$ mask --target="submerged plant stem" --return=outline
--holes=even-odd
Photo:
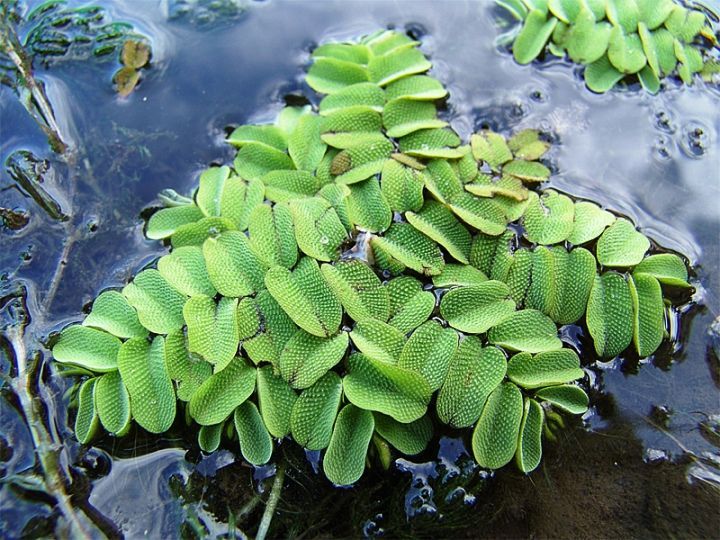
[[[277,472],[266,505],[256,537],[256,540],[264,540],[268,531],[278,503],[280,499],[281,492],[283,487],[286,465],[284,459],[278,466]]]

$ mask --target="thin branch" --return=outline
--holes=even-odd
[[[284,460],[279,464],[271,490],[266,505],[258,530],[255,540],[264,540],[266,536],[280,498],[284,482],[286,464]]]

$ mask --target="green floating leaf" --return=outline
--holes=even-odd
[[[238,306],[238,322],[240,338],[242,342],[242,347],[252,361],[256,364],[265,361],[269,361],[274,364],[279,361],[280,355],[287,343],[297,330],[297,326],[267,290],[263,290],[254,298],[243,299]]]
[[[259,179],[269,172],[276,170],[294,170],[295,166],[289,155],[282,151],[267,145],[260,143],[250,142],[241,147],[236,156],[233,165],[236,173],[242,178],[248,180]]]
[[[364,180],[381,172],[385,162],[393,152],[394,148],[391,142],[384,138],[372,138],[360,139],[358,143],[351,146],[340,152],[333,160],[331,167],[331,172],[336,175],[336,181],[345,184],[350,184]]]
[[[506,221],[503,209],[495,200],[476,197],[464,191],[455,195],[448,201],[451,209],[459,218],[469,225],[482,232],[491,235],[498,235],[503,233],[506,229]]]
[[[611,89],[614,85],[624,77],[624,74],[616,69],[611,63],[607,56],[607,54],[586,67],[584,73],[584,80],[589,89],[597,93],[604,93]]]
[[[568,30],[564,43],[570,57],[575,62],[585,64],[591,64],[603,57],[608,49],[612,31],[612,26],[606,22],[597,22],[592,12],[583,5],[573,25]]]
[[[707,22],[706,16],[702,11],[695,9],[687,9],[680,5],[674,5],[664,23],[665,26],[674,37],[684,42],[692,42],[694,38],[698,35]]]
[[[292,272],[283,267],[277,266],[272,268],[266,273],[265,282],[267,289],[277,302],[296,324],[311,334],[321,337],[329,337],[337,332],[341,322],[342,310],[340,303],[324,280],[316,261],[309,257],[303,257]]]
[[[78,393],[78,408],[75,420],[74,429],[77,440],[82,444],[86,444],[95,436],[99,424],[97,411],[96,411],[94,399],[94,389],[97,382],[97,378],[93,378],[83,382]]]
[[[621,28],[627,34],[634,32],[638,28],[639,16],[639,10],[635,0],[606,0],[606,12],[608,20],[614,25]]]
[[[177,381],[177,398],[182,401],[189,401],[195,392],[213,373],[213,366],[198,355],[190,352],[188,347],[187,338],[183,330],[179,330],[167,335],[165,342],[165,360],[169,375],[171,379]]]
[[[609,212],[602,209],[597,205],[593,203],[584,201],[575,202],[574,222],[572,231],[567,238],[568,242],[577,245],[585,243],[595,239],[610,225],[615,221],[615,216]]]
[[[574,385],[559,385],[539,389],[534,395],[538,400],[545,401],[569,413],[578,415],[583,414],[587,411],[589,403],[589,398],[582,388]]]
[[[389,297],[387,290],[372,269],[359,260],[350,260],[321,266],[323,277],[350,317],[356,321],[368,319],[376,319],[384,322],[388,320],[390,312]]]
[[[235,128],[226,141],[233,146],[240,147],[250,143],[260,143],[282,151],[287,149],[287,138],[283,130],[275,126],[269,125],[245,125]]]
[[[375,430],[395,448],[405,455],[416,455],[423,451],[432,437],[433,433],[433,427],[432,422],[427,415],[417,420],[410,423],[401,423],[388,416],[378,413],[374,413],[375,425]]]
[[[214,374],[204,382],[193,395],[189,405],[189,414],[199,425],[213,425],[222,422],[241,404],[252,394],[255,387],[256,377],[256,369],[249,367],[241,357],[235,357],[223,370]]]
[[[402,98],[416,100],[437,100],[442,99],[447,96],[447,91],[443,86],[441,82],[431,77],[423,75],[417,75],[403,78],[388,85],[385,90],[388,101]]]
[[[267,199],[273,202],[286,202],[294,199],[314,196],[321,187],[319,181],[316,176],[305,170],[297,171],[271,171],[262,177],[262,181],[265,186],[265,195]]]
[[[279,358],[278,367],[281,375],[293,388],[302,389],[310,387],[343,358],[348,345],[348,334],[344,332],[329,338],[321,338],[308,333],[303,330],[298,330],[294,336],[288,341]]]
[[[660,283],[654,276],[636,271],[628,281],[629,288],[633,306],[633,340],[636,350],[641,358],[649,356],[655,352],[662,342],[665,334],[665,323],[664,319],[665,309]]]
[[[512,298],[518,306],[522,305],[531,284],[531,278],[535,255],[527,249],[521,248],[515,252],[512,258],[512,263],[508,271],[505,281],[509,288],[510,292]]]
[[[511,151],[502,135],[486,130],[472,135],[470,140],[472,152],[475,159],[487,163],[493,170],[497,170],[500,166],[512,160],[513,156]]]
[[[141,272],[123,289],[122,293],[137,312],[140,323],[151,332],[158,334],[167,334],[182,327],[184,323],[182,311],[186,296],[175,290],[161,275],[157,270],[149,269]]]
[[[148,221],[147,227],[145,233],[148,239],[155,240],[164,239],[170,237],[182,226],[196,222],[204,217],[202,212],[196,205],[187,205],[161,209],[153,214]]]
[[[581,319],[585,313],[590,292],[592,288],[596,271],[596,261],[590,252],[582,248],[576,248],[568,253],[561,247],[555,247],[553,251],[553,257],[555,261],[556,273],[559,282],[550,315],[559,324],[571,324]]]
[[[204,296],[194,296],[187,301],[183,309],[184,318],[187,325],[188,348],[192,352],[199,354],[207,361],[214,365],[216,372],[222,370],[234,357],[237,351],[239,342],[237,326],[237,299],[222,297],[216,305],[214,298]]]
[[[312,53],[313,59],[324,58],[333,58],[363,65],[368,63],[370,53],[369,48],[361,44],[339,43],[327,43],[317,47]]]
[[[230,168],[226,166],[220,167],[212,167],[204,171],[200,176],[199,183],[199,187],[195,197],[196,203],[205,216],[220,216],[222,209],[222,201],[227,181],[230,175]]]
[[[297,199],[290,201],[289,206],[295,230],[295,235],[298,246],[303,253],[320,261],[331,261],[338,257],[341,244],[347,239],[347,233],[335,210],[328,201],[319,197],[314,197],[309,199]]]
[[[433,286],[437,288],[447,288],[459,286],[471,286],[478,285],[488,280],[487,276],[483,272],[472,266],[465,264],[446,264],[441,274],[432,277]]]
[[[622,28],[615,26],[612,31],[607,52],[609,60],[615,68],[624,73],[628,74],[637,73],[645,66],[647,59],[645,55],[640,37],[635,33],[629,34],[625,34]]]
[[[632,299],[628,284],[623,276],[614,272],[606,272],[601,275],[596,276],[587,307],[586,322],[590,333],[594,341],[595,350],[600,357],[611,358],[616,356],[626,349],[630,343],[633,335],[633,310]]]
[[[422,207],[423,201],[424,173],[405,166],[395,160],[386,160],[381,171],[381,178],[380,185],[382,194],[392,210],[397,212],[416,211]]]
[[[364,82],[345,87],[341,90],[322,99],[319,105],[319,113],[324,116],[338,111],[342,111],[354,107],[366,107],[379,113],[382,112],[385,102],[385,92],[376,84],[368,82]]]
[[[493,469],[498,469],[504,466],[512,459],[516,452],[523,414],[523,398],[519,389],[513,383],[504,383],[493,391],[490,395],[474,430],[472,438],[472,445],[475,461],[482,467]]]
[[[507,374],[511,381],[524,388],[531,389],[570,382],[584,377],[584,372],[580,367],[580,361],[577,355],[573,350],[565,348],[558,350],[544,352],[533,355],[524,351],[515,355],[508,361]]]
[[[319,57],[313,63],[305,79],[308,85],[319,93],[333,94],[348,86],[363,82],[367,82],[369,80],[366,68],[353,62],[329,57]]]
[[[389,324],[406,334],[419,326],[429,318],[435,307],[435,297],[430,291],[424,291],[421,282],[409,276],[402,276],[391,280],[387,284],[387,289],[390,302],[390,315]]]
[[[456,133],[450,129],[428,129],[414,132],[399,139],[399,144],[401,152],[410,156],[434,159],[457,159],[463,156],[462,152],[456,149],[460,144],[460,140]]]
[[[654,29],[661,25],[668,17],[676,4],[671,0],[635,0],[638,7],[639,15],[639,21],[645,23],[649,29]]]
[[[444,203],[446,203],[455,195],[462,193],[464,187],[457,174],[450,164],[445,160],[436,159],[429,162],[425,177],[425,186],[435,198]]]
[[[327,146],[320,138],[321,128],[323,122],[322,118],[313,114],[303,114],[298,120],[295,128],[288,138],[288,152],[293,161],[296,168],[303,171],[314,172],[325,154]]]
[[[444,265],[444,260],[438,245],[409,224],[399,223],[393,223],[383,237],[372,237],[371,244],[373,250],[381,251],[404,266],[424,275],[435,275],[440,273]]]
[[[250,248],[264,266],[269,267],[279,265],[290,269],[297,262],[298,252],[291,212],[287,205],[277,205],[271,206],[263,204],[256,207],[250,216],[248,230]]]
[[[322,450],[329,445],[334,424],[342,394],[342,381],[336,373],[330,371],[315,383],[300,394],[293,407],[290,424],[292,436],[298,444],[309,450]]]
[[[443,297],[440,303],[440,312],[443,318],[453,327],[463,332],[478,334],[485,333],[488,329],[501,323],[508,317],[515,312],[515,304],[513,300],[509,299],[510,291],[507,285],[499,281],[491,280],[469,287],[458,287],[447,292]]]
[[[465,228],[444,205],[428,199],[418,213],[408,211],[405,216],[411,225],[446,249],[449,254],[462,263],[467,264],[472,240],[470,233]]]
[[[527,64],[531,62],[541,54],[557,23],[557,19],[550,17],[549,20],[544,12],[540,10],[534,9],[526,17],[521,30],[513,44],[513,54],[516,61],[521,64]]]
[[[131,419],[131,414],[130,397],[118,370],[105,374],[98,378],[94,388],[94,399],[95,407],[99,419],[104,428],[110,433],[115,434],[122,434],[128,429]]]
[[[259,466],[268,462],[272,456],[273,444],[271,437],[255,404],[250,401],[245,401],[234,410],[234,424],[237,432],[241,452],[246,461],[254,465]]]
[[[656,94],[659,92],[661,83],[657,74],[647,65],[638,73],[638,77],[642,85],[645,90],[652,94]]]
[[[121,343],[118,338],[104,331],[80,325],[71,325],[63,330],[58,341],[53,348],[53,356],[56,361],[81,367],[96,372],[110,372],[117,369],[117,358]]]
[[[172,235],[171,240],[172,247],[175,249],[188,246],[202,246],[206,239],[226,231],[237,230],[236,226],[230,219],[218,217],[211,217],[209,218],[204,218],[195,223],[189,224],[181,227]]]
[[[149,333],[140,323],[137,313],[124,296],[116,291],[105,291],[94,300],[91,312],[81,324],[100,329],[121,338],[143,337]]]
[[[202,295],[215,296],[217,292],[210,279],[203,255],[203,250],[193,245],[175,249],[170,253],[160,258],[158,262],[158,271],[165,280],[183,295],[190,296]]]
[[[428,383],[422,375],[389,363],[372,359],[357,352],[349,357],[349,371],[342,381],[346,398],[357,407],[386,414],[403,423],[408,423],[418,419],[425,414],[431,393]]]
[[[502,169],[503,175],[509,175],[526,183],[539,183],[547,180],[552,172],[546,166],[541,163],[534,161],[526,161],[523,159],[515,159],[505,164]]]
[[[381,191],[379,181],[375,178],[370,178],[361,182],[350,184],[349,188],[350,192],[346,199],[348,217],[355,227],[368,232],[383,232],[389,227],[392,220],[392,212],[389,205]]]
[[[468,336],[463,339],[451,361],[447,377],[438,395],[436,407],[439,419],[444,423],[456,428],[469,427],[479,418],[488,397],[502,381],[505,375],[507,364],[503,352],[494,347],[483,348],[480,339],[474,336]]]
[[[488,335],[489,342],[510,350],[534,353],[556,350],[562,348],[562,343],[557,335],[557,328],[554,322],[540,311],[527,309],[515,312],[498,325],[490,329]]]
[[[613,267],[629,267],[639,264],[650,247],[650,242],[645,236],[636,230],[632,223],[625,219],[618,219],[605,230],[598,240],[596,250],[598,262],[604,266]]]
[[[449,328],[443,328],[437,321],[427,321],[415,330],[405,344],[399,357],[398,366],[421,374],[429,383],[431,391],[435,391],[441,387],[447,375],[451,359],[455,353],[458,345],[458,333]]]
[[[208,238],[204,243],[202,251],[210,280],[220,294],[230,297],[242,297],[255,293],[263,287],[264,270],[260,262],[251,249],[247,237],[239,231],[226,231],[215,237]]]
[[[574,0],[548,0],[546,3],[550,13],[563,22],[567,24],[575,22],[580,14],[582,3]]]
[[[417,74],[422,73],[430,69],[431,64],[420,51],[414,48],[396,48],[396,49],[380,56],[373,56],[368,63],[368,71],[370,80],[376,83],[380,86],[385,86],[404,77]]]
[[[546,190],[540,197],[534,193],[530,193],[530,202],[523,217],[523,224],[525,228],[525,236],[531,242],[545,245],[558,243],[567,239],[573,231],[574,223],[574,204],[570,198],[553,190]]]
[[[338,415],[329,444],[323,460],[323,469],[325,474],[330,481],[338,485],[350,485],[357,481],[364,473],[367,450],[374,430],[374,419],[372,413],[349,404],[342,409]]]
[[[352,224],[351,224],[348,216],[346,200],[350,191],[347,185],[333,183],[323,186],[318,195],[328,202],[334,209],[340,221],[348,234],[352,231]]]
[[[688,274],[686,265],[679,256],[672,254],[655,254],[645,258],[634,268],[634,273],[642,273],[651,275],[664,285],[687,288],[692,287],[688,282]]]
[[[470,263],[489,277],[493,276],[502,282],[505,278],[505,273],[501,267],[505,266],[504,261],[505,256],[511,251],[511,244],[515,237],[514,233],[509,230],[505,230],[502,235],[491,236],[486,234],[478,234],[474,236],[470,256]]]
[[[357,322],[350,336],[355,346],[362,352],[374,360],[385,362],[389,364],[396,364],[406,341],[405,335],[394,327],[386,323],[371,319],[367,319],[362,321]]]
[[[519,431],[519,436],[515,458],[518,468],[523,472],[527,474],[536,469],[540,462],[542,457],[542,430],[544,423],[544,412],[542,407],[534,400],[526,397],[524,400],[523,415]]]
[[[214,452],[219,448],[224,426],[224,422],[210,426],[201,426],[198,433],[198,443],[202,451],[208,453]]]
[[[400,98],[389,101],[385,106],[383,112],[383,123],[389,137],[398,138],[423,129],[432,129],[445,127],[448,123],[437,118],[437,112],[435,106],[432,102],[419,101],[405,98]]]
[[[125,342],[120,349],[117,359],[119,372],[129,394],[132,416],[140,426],[152,433],[162,433],[168,430],[174,421],[176,412],[176,398],[172,383],[165,364],[165,342],[161,336],[157,336],[150,342],[142,338],[134,338]]]
[[[520,179],[506,175],[497,178],[484,174],[478,174],[472,181],[464,186],[467,191],[480,197],[494,197],[498,195],[504,196],[519,201],[528,200],[528,191],[525,187]],[[511,161],[508,165],[513,164]]]
[[[374,142],[384,140],[385,136],[381,133],[382,125],[382,117],[378,112],[371,108],[363,106],[356,106],[331,112],[323,118],[322,133],[321,139],[331,146],[337,148],[348,148],[356,145],[363,141]]]
[[[257,390],[261,414],[265,425],[272,436],[279,438],[286,436],[290,431],[290,418],[293,407],[297,399],[297,395],[284,379],[278,375],[274,374],[272,366],[264,366],[257,369]]]
[[[413,40],[405,34],[391,30],[381,30],[364,37],[361,42],[369,47],[373,55],[377,56],[386,54],[392,51],[409,48],[418,45],[418,42]]]

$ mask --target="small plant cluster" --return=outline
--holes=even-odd
[[[694,74],[699,73],[706,79],[710,79],[720,68],[717,58],[710,57],[707,45],[711,43],[717,50],[717,41],[705,13],[698,9],[688,8],[673,0],[495,0],[523,24],[512,45],[514,59],[521,64],[528,64],[546,51],[555,56],[563,58],[567,55],[574,62],[585,66],[584,77],[587,86],[595,92],[604,93],[612,88],[620,81],[635,75],[647,92],[655,94],[660,90],[661,78],[675,74],[686,84],[692,84]]]
[[[599,357],[612,358],[632,345],[640,356],[651,355],[665,338],[665,287],[689,288],[686,265],[676,254],[647,254],[651,243],[629,222],[589,202],[576,202],[555,190],[535,191],[551,172],[540,160],[550,147],[537,131],[523,130],[509,138],[484,130],[465,144],[437,113],[437,104],[448,95],[441,83],[425,74],[432,66],[411,38],[395,31],[380,31],[354,43],[328,43],[315,48],[306,83],[325,96],[317,107],[285,107],[272,125],[240,125],[227,138],[238,150],[233,166],[213,167],[202,173],[193,199],[165,192],[166,206],[148,219],[146,236],[167,241],[172,250],[122,289],[102,292],[83,322],[64,328],[52,350],[56,360],[87,376],[77,391],[76,435],[81,442],[89,442],[100,424],[113,435],[127,434],[132,420],[151,433],[163,433],[173,424],[179,406],[199,427],[199,445],[208,453],[218,448],[223,434],[237,438],[243,458],[256,466],[271,460],[274,439],[289,437],[308,450],[324,450],[323,471],[334,484],[350,485],[362,476],[371,442],[386,459],[388,444],[407,456],[423,451],[440,423],[458,429],[472,429],[472,452],[479,465],[496,470],[514,459],[525,473],[538,467],[547,420],[557,423],[557,412],[584,414],[589,398],[576,382],[585,376],[577,353],[559,339],[559,325],[586,323]]]

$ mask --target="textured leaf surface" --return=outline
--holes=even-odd
[[[469,225],[484,233],[491,235],[498,235],[503,233],[506,228],[506,222],[504,212],[502,208],[495,200],[491,199],[476,197],[464,191],[455,195],[448,201],[451,209],[459,218]]]
[[[431,292],[423,290],[422,285],[418,280],[408,276],[402,276],[388,282],[387,287],[390,303],[390,318],[388,322],[402,332],[406,333],[414,329],[427,320],[435,307],[435,297]]]
[[[202,451],[208,453],[214,452],[219,448],[224,426],[224,422],[210,426],[201,426],[198,433],[198,443]]]
[[[278,265],[290,268],[297,262],[298,251],[291,214],[288,205],[274,205],[273,207],[263,204],[256,207],[251,214],[248,227],[250,248],[264,266],[268,267]]]
[[[611,267],[626,267],[636,265],[642,261],[644,255],[650,247],[650,242],[645,236],[636,230],[632,223],[624,219],[617,219],[611,226],[606,229],[600,237],[597,244],[597,257],[600,264]]]
[[[383,232],[389,227],[392,220],[392,213],[387,201],[381,191],[379,181],[375,178],[370,178],[361,182],[350,184],[349,188],[350,192],[346,199],[348,217],[355,227],[367,232]]]
[[[160,274],[157,270],[149,269],[141,272],[123,289],[122,293],[136,310],[141,324],[153,333],[166,334],[178,329],[184,325],[182,309],[185,302],[186,296],[175,290]]]
[[[458,345],[458,333],[449,328],[443,328],[437,321],[428,321],[415,330],[404,346],[399,357],[398,366],[420,373],[428,382],[432,391],[439,389],[442,385],[447,375],[451,359],[455,353]]]
[[[399,141],[401,151],[405,154],[416,157],[429,158],[445,158],[449,159],[460,158],[464,154],[455,148],[460,145],[460,139],[451,129],[428,129],[414,132],[401,138]]]
[[[288,152],[293,161],[296,168],[303,171],[314,172],[325,153],[327,146],[320,138],[322,118],[313,114],[304,114],[298,120],[295,128],[288,138]]]
[[[425,203],[420,211],[416,213],[410,211],[406,213],[406,218],[410,224],[446,249],[450,255],[460,262],[467,264],[472,240],[469,232],[465,228],[443,204],[430,200]]]
[[[193,245],[175,249],[170,253],[160,258],[158,262],[158,272],[166,281],[182,294],[189,296],[201,295],[214,296],[217,292],[210,280],[203,255],[203,250]]]
[[[100,422],[107,431],[113,434],[119,434],[124,432],[128,428],[131,418],[130,396],[126,388],[118,371],[114,371],[105,374],[98,378],[94,390],[94,398],[95,406]]]
[[[278,367],[283,378],[294,388],[303,389],[311,386],[342,359],[348,346],[348,334],[343,332],[335,336],[328,338],[318,337],[299,329],[294,336],[289,340],[280,356]]]
[[[573,24],[568,31],[564,44],[567,48],[570,58],[575,62],[585,64],[590,64],[603,57],[608,48],[612,31],[611,25],[604,21],[596,22],[595,18],[590,10],[583,6]]]
[[[388,85],[385,90],[388,101],[401,98],[416,100],[436,100],[444,98],[447,94],[447,91],[439,81],[431,77],[423,75],[417,75],[400,79]]]
[[[286,137],[282,130],[275,126],[269,125],[244,125],[235,128],[226,141],[234,146],[239,147],[249,143],[261,143],[280,150],[284,150],[288,147]]]
[[[335,210],[328,201],[319,197],[305,199],[296,199],[290,202],[290,209],[295,229],[295,234],[298,247],[307,255],[321,261],[329,261],[337,258],[340,246],[346,238],[347,234]]]
[[[548,402],[554,406],[570,413],[579,415],[583,414],[587,411],[589,403],[589,398],[582,388],[574,385],[560,385],[541,388],[535,393],[535,397],[539,400]]]
[[[94,389],[97,382],[96,377],[83,382],[78,392],[78,409],[76,415],[74,427],[75,434],[78,441],[83,444],[87,444],[95,435],[99,424],[97,411],[96,411],[94,399]]]
[[[492,343],[510,350],[524,351],[534,353],[556,350],[562,348],[562,343],[557,335],[557,328],[553,321],[541,312],[530,309],[525,309],[513,313],[500,324],[490,329],[488,333],[488,340]]]
[[[82,367],[97,372],[109,372],[117,369],[117,358],[121,343],[118,338],[104,331],[80,325],[72,325],[63,330],[58,341],[53,348],[53,356],[56,361]]]
[[[290,418],[297,396],[295,392],[281,376],[273,373],[273,368],[269,366],[263,366],[257,370],[257,391],[259,400],[260,410],[264,423],[271,435],[275,437],[282,438],[290,432]]]
[[[383,122],[388,136],[395,138],[402,137],[416,131],[423,129],[432,129],[445,127],[448,123],[437,118],[437,112],[435,106],[432,102],[420,101],[403,98],[400,98],[389,101],[385,106],[383,112]]]
[[[660,283],[671,286],[682,287],[689,287],[687,267],[681,258],[673,254],[659,254],[646,257],[635,267],[634,272],[648,274],[654,276]]]
[[[631,341],[633,334],[633,311],[632,300],[628,284],[623,276],[614,272],[607,272],[601,275],[596,276],[588,303],[586,321],[590,333],[594,341],[595,350],[599,356],[607,358],[615,357],[627,348]]]
[[[207,379],[193,395],[189,405],[190,416],[201,425],[210,425],[217,424],[228,418],[235,408],[245,401],[252,393],[255,387],[256,375],[256,369],[249,367],[240,357],[236,357],[226,368]]]
[[[437,288],[445,288],[457,286],[472,286],[480,284],[488,280],[487,276],[483,272],[468,264],[446,264],[441,274],[432,277],[433,286]]]
[[[478,420],[488,397],[502,381],[505,376],[507,363],[502,351],[494,347],[483,348],[480,339],[474,336],[468,336],[461,341],[460,345],[452,359],[447,377],[438,395],[436,407],[439,419],[444,423],[457,428],[468,427]]]
[[[326,115],[353,107],[366,107],[377,112],[382,112],[385,101],[385,92],[378,85],[369,82],[365,82],[348,86],[333,94],[327,96],[319,103],[319,114]]]
[[[547,245],[561,242],[567,239],[573,231],[574,223],[574,204],[570,198],[553,190],[547,190],[539,198],[535,193],[530,193],[530,201],[523,218],[523,224],[525,228],[525,236],[530,242]]]
[[[246,401],[235,409],[234,416],[234,424],[237,432],[241,452],[244,458],[250,463],[257,466],[267,463],[271,459],[273,448],[273,443],[271,437],[255,404],[250,401]]]
[[[369,79],[381,86],[385,86],[388,84],[407,76],[422,73],[426,71],[431,67],[430,63],[419,50],[412,48],[396,48],[396,49],[381,56],[376,56],[370,59],[368,66]]]
[[[522,159],[516,159],[509,162],[503,166],[502,171],[503,175],[509,175],[518,179],[526,183],[537,183],[546,181],[552,172],[546,166],[541,163],[534,161],[525,161]]]
[[[513,54],[516,61],[521,64],[527,64],[539,56],[546,44],[555,27],[558,20],[552,17],[547,18],[545,13],[540,10],[535,9],[529,13],[518,36],[513,44]]]
[[[388,292],[372,269],[360,260],[351,260],[338,262],[333,265],[327,264],[322,265],[321,270],[325,280],[349,316],[356,321],[359,321],[370,318],[385,322],[389,319],[390,309]]]
[[[234,168],[237,174],[244,179],[249,180],[256,180],[261,178],[270,171],[279,170],[291,170],[295,169],[294,163],[288,154],[272,147],[259,143],[250,142],[242,147],[238,152],[234,161]]]
[[[423,190],[424,184],[423,173],[402,165],[402,164],[394,160],[387,160],[384,164],[381,173],[381,190],[391,209],[398,212],[404,212],[410,210],[417,211],[423,206]]]
[[[321,57],[316,59],[307,74],[306,81],[309,86],[318,92],[330,94],[337,92],[348,86],[359,83],[368,81],[367,71],[364,67],[353,62],[327,57]]]
[[[285,171],[270,171],[262,177],[262,181],[265,186],[265,195],[267,199],[273,202],[286,202],[298,198],[314,196],[321,186],[318,178],[306,170],[301,170],[295,171],[287,170]]]
[[[438,245],[409,224],[393,223],[383,237],[372,237],[371,242],[373,249],[380,249],[404,266],[424,275],[435,275],[440,273],[444,265],[444,260]]]
[[[339,376],[333,372],[328,372],[314,384],[301,393],[293,406],[291,417],[291,433],[296,442],[309,450],[320,450],[326,448],[329,444],[342,393],[342,382]]]
[[[118,354],[118,369],[129,394],[132,416],[140,426],[152,433],[161,433],[167,431],[173,423],[176,412],[176,399],[174,389],[165,364],[165,346],[164,339],[159,336],[153,339],[152,343],[142,338],[133,338],[123,344]]]
[[[191,353],[188,349],[187,338],[183,330],[179,330],[167,335],[165,342],[165,360],[169,375],[171,379],[177,381],[177,398],[182,401],[189,401],[195,392],[213,373],[213,366],[198,355]]]
[[[627,74],[636,73],[640,71],[645,65],[647,61],[640,38],[637,33],[627,34],[620,27],[616,26],[612,30],[608,48],[608,57],[613,66],[620,71]]]
[[[280,355],[286,344],[296,331],[297,327],[289,316],[267,290],[262,290],[255,299],[249,298],[243,299],[238,306],[238,326],[243,348],[253,362],[269,361],[275,364],[279,359]]]
[[[624,77],[624,74],[616,69],[610,62],[606,55],[587,66],[584,72],[584,76],[585,82],[589,89],[597,93],[603,93],[609,90],[619,81]]]
[[[665,331],[664,313],[665,309],[661,288],[657,279],[651,275],[636,272],[629,278],[628,283],[633,306],[633,340],[636,350],[641,358],[646,357],[654,353],[660,345],[664,337]]]
[[[149,239],[156,240],[167,238],[184,225],[194,223],[204,217],[202,212],[196,205],[188,205],[161,209],[150,217],[145,233]]]
[[[512,160],[513,156],[511,151],[502,135],[486,130],[472,135],[470,140],[472,153],[476,160],[486,162],[492,169],[496,170],[505,163]]]
[[[525,352],[514,355],[508,363],[507,374],[511,381],[522,387],[531,389],[546,386],[566,383],[584,377],[584,373],[580,366],[580,361],[577,355],[572,349],[564,349],[544,352],[533,355]]]
[[[272,268],[266,273],[265,283],[269,292],[277,302],[296,324],[311,334],[321,337],[328,337],[336,333],[340,325],[342,314],[342,309],[341,305],[323,278],[318,265],[314,259],[305,256],[300,261],[293,272],[278,266]]]
[[[367,451],[374,429],[374,419],[371,412],[357,408],[351,404],[347,404],[339,413],[335,424],[329,445],[323,460],[323,469],[328,479],[336,485],[351,485],[363,475]]]
[[[331,171],[337,174],[336,181],[345,184],[350,184],[361,181],[381,172],[385,162],[393,152],[394,148],[391,142],[383,138],[363,139],[357,144],[349,147],[339,153],[333,160]]]
[[[228,218],[218,217],[209,217],[181,227],[172,235],[171,240],[172,247],[175,249],[187,246],[202,246],[203,242],[208,238],[229,230],[236,230],[237,228],[234,222]]]
[[[238,231],[227,231],[216,237],[208,238],[203,245],[203,252],[209,277],[212,283],[222,295],[230,297],[240,297],[249,295],[261,289],[263,285],[263,269],[260,262],[251,249],[246,236]]]
[[[359,350],[372,359],[396,365],[406,341],[405,336],[395,327],[383,322],[377,320],[368,319],[357,322],[350,336],[354,344]]]
[[[609,212],[602,209],[594,203],[583,201],[575,203],[574,223],[572,231],[567,239],[570,243],[578,245],[585,243],[598,237],[610,225],[615,221],[615,216]]]
[[[188,347],[190,351],[198,354],[215,366],[215,372],[223,369],[234,357],[237,351],[239,340],[237,322],[237,299],[223,297],[216,303],[213,298],[205,296],[190,297],[183,308],[183,312],[187,327]]]
[[[386,414],[403,423],[411,422],[418,419],[426,412],[431,393],[428,383],[420,374],[388,363],[372,359],[362,354],[358,353],[350,356],[349,361],[349,371],[343,380],[345,395],[350,402],[363,409],[376,411]]]
[[[452,326],[460,331],[479,334],[484,333],[490,328],[501,323],[515,311],[515,304],[513,300],[509,299],[510,291],[506,284],[499,281],[491,280],[473,286],[456,288],[451,290],[444,295],[440,304],[440,311],[444,319]]]
[[[513,457],[516,451],[521,423],[523,415],[523,398],[519,389],[513,383],[504,383],[493,391],[488,398],[487,402],[473,433],[472,444],[475,461],[482,467],[497,469],[507,464]]]
[[[519,469],[526,474],[534,470],[539,465],[542,455],[542,430],[544,422],[544,412],[541,406],[534,400],[526,397],[524,401],[523,414],[519,432],[518,444],[515,458]]]
[[[432,422],[427,415],[417,420],[410,423],[401,423],[388,416],[378,413],[374,413],[375,425],[375,430],[394,447],[402,453],[406,455],[415,455],[423,451],[432,437],[433,433],[433,427]]]

